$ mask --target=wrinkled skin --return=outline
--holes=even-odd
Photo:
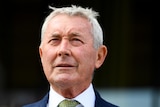
[[[102,64],[103,63],[107,53],[107,48],[103,45],[97,49],[94,48],[93,39],[93,37],[91,33],[91,25],[88,21],[88,20],[82,17],[74,16],[68,16],[64,14],[60,14],[60,15],[55,16],[49,23],[44,34],[39,50],[40,55],[43,68],[47,79],[54,90],[63,96],[67,98],[73,98],[82,92],[87,88],[88,88],[90,84],[92,81],[94,70],[95,68],[99,68]]]

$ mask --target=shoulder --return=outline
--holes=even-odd
[[[48,97],[49,97],[48,93],[43,97],[44,98],[36,102],[22,106],[23,107],[46,107],[48,102]]]
[[[95,107],[119,107],[115,105],[109,102],[108,102],[102,98],[98,92],[96,91],[95,90],[96,99],[95,103]]]

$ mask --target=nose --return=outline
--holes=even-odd
[[[70,45],[68,40],[62,40],[60,44],[57,52],[58,56],[70,56],[71,52],[70,49]]]

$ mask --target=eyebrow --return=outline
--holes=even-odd
[[[53,33],[52,32],[51,37],[57,37],[61,35],[58,33]]]
[[[72,32],[68,34],[70,38],[71,37],[78,37],[79,36],[80,38],[81,34],[76,32]],[[61,37],[61,34],[57,33],[53,33],[50,37]]]
[[[81,36],[81,34],[76,32],[73,32],[68,35],[71,35],[72,37],[75,36]]]

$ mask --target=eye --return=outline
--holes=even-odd
[[[72,41],[77,41],[81,42],[81,40],[77,38],[73,38]]]
[[[77,38],[73,38],[69,41],[71,41],[71,44],[75,46],[79,46],[83,44],[84,43],[81,39]]]
[[[53,38],[49,40],[49,43],[52,45],[58,45],[60,43],[61,39],[57,37],[53,37]]]

